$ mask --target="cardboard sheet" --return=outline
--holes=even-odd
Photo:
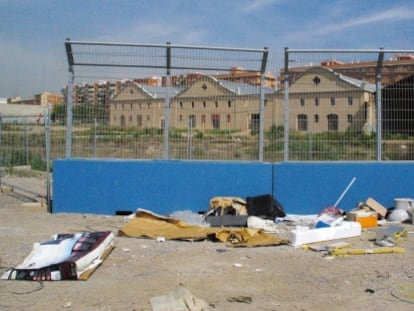
[[[132,218],[124,227],[119,230],[119,235],[138,238],[143,237],[155,239],[161,237],[172,240],[203,240],[208,239],[223,242],[230,246],[236,247],[238,246],[242,247],[265,246],[287,244],[288,241],[277,236],[265,233],[264,231],[259,229],[235,228],[201,227],[203,226],[190,225],[183,221],[155,214],[146,210],[139,209],[136,214],[136,217]]]

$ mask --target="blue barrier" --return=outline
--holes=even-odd
[[[354,208],[358,203],[371,197],[388,208],[393,207],[393,198],[404,197],[414,197],[414,162],[351,162],[293,163],[292,162],[275,164],[274,189],[273,194],[281,202],[288,213],[306,214],[317,213],[327,206],[333,206],[355,176],[355,181],[340,201],[337,206],[347,211]]]
[[[215,196],[237,196],[242,198],[264,194],[272,194],[283,206],[286,213],[295,214],[315,214],[327,206],[333,206],[354,177],[355,181],[337,206],[346,210],[354,208],[357,203],[371,197],[387,207],[392,207],[394,197],[414,197],[414,162],[304,162],[272,163],[250,162],[184,161],[74,159],[59,159],[54,161],[53,176],[53,212],[89,213],[113,215],[118,211],[134,211],[138,208],[145,208],[157,213],[166,215],[178,210],[205,211],[208,207],[210,199]]]
[[[117,211],[134,211],[138,208],[144,208],[160,214],[169,214],[178,210],[191,210],[195,212],[208,210],[210,199],[215,196],[237,196],[243,198],[260,194],[267,194],[272,193],[272,164],[257,162],[218,162],[196,161],[152,161],[130,160],[97,160],[75,159],[59,159],[54,161],[53,176],[53,212],[95,213],[112,215]]]

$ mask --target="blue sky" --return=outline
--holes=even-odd
[[[26,98],[43,91],[58,92],[67,83],[69,75],[64,50],[65,37],[77,41],[97,41],[164,44],[169,41],[174,44],[247,48],[259,48],[268,47],[270,51],[283,51],[284,47],[299,49],[376,49],[381,48],[407,50],[414,49],[414,1],[400,0],[365,1],[359,0],[146,0],[35,0],[0,0],[0,69],[0,97],[22,96]]]

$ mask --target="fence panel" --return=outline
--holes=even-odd
[[[9,172],[19,166],[26,166],[38,170],[46,171],[46,142],[45,127],[43,117],[39,117],[38,115],[16,116],[12,116],[2,115],[0,119],[0,166],[5,170]]]
[[[282,53],[278,51],[187,46],[118,44],[67,41],[66,45],[69,65],[69,86],[67,90],[68,107],[52,112],[54,129],[66,124],[66,128],[53,132],[52,142],[57,144],[65,141],[66,156],[77,157],[132,158],[153,159],[166,158],[171,159],[293,161],[327,161],[410,160],[414,158],[412,93],[414,60],[412,51],[388,50],[286,50]]]
[[[411,57],[404,59],[408,51],[388,50],[328,50],[287,50],[283,74],[288,82],[284,89],[289,95],[285,98],[288,114],[285,120],[285,127],[289,129],[289,135],[285,135],[285,160],[379,160],[412,159],[409,149],[411,139],[413,110],[409,103],[413,97],[408,91],[407,79],[412,82],[414,63]]]
[[[247,160],[258,160],[262,155],[260,154],[263,131],[261,122],[264,111],[265,93],[270,94],[275,91],[275,78],[270,75],[265,76],[267,49],[246,49],[165,45],[141,45],[73,42],[67,41],[66,45],[73,86],[68,88],[68,99],[73,99],[73,108],[69,108],[65,122],[71,122],[66,133],[71,132],[70,143],[70,156],[81,157],[198,159],[227,160],[234,159]]]
[[[48,108],[45,108],[44,113],[33,115],[0,115],[0,187],[7,186],[11,188],[14,194],[22,195],[31,200],[38,201],[40,197],[42,202],[46,203],[48,211],[51,211],[52,206],[51,201],[51,178],[50,174],[51,170],[51,139],[50,112]],[[31,181],[32,178],[44,180],[45,184],[43,185],[38,182]],[[26,181],[16,181],[16,177],[27,177]]]

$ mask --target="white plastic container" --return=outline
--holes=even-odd
[[[341,224],[333,227],[325,227],[321,228],[311,229],[307,227],[296,227],[296,229],[290,231],[289,236],[289,240],[292,245],[296,247],[307,244],[338,239],[345,238],[355,237],[361,235],[361,225],[359,222],[349,221],[343,221]]]
[[[394,209],[399,210],[404,210],[408,212],[414,207],[414,200],[411,198],[395,198],[394,201]]]

